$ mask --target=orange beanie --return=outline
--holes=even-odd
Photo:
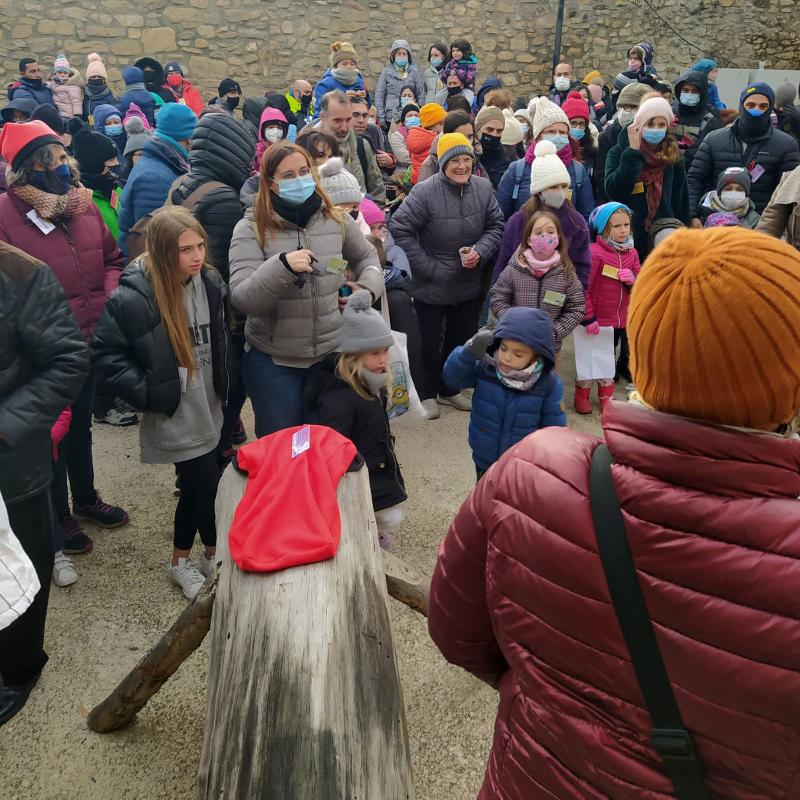
[[[792,246],[752,230],[731,227],[702,230],[679,230],[654,249],[644,265],[632,292],[627,327],[631,353],[631,371],[637,388],[644,401],[660,411],[726,425],[772,430],[792,419],[800,408],[800,254]]]

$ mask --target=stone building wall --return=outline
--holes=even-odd
[[[0,58],[8,81],[16,76],[16,60],[32,53],[47,65],[62,50],[79,70],[85,69],[87,53],[96,51],[104,57],[111,83],[119,89],[119,69],[143,55],[181,62],[205,95],[212,96],[221,77],[236,76],[246,93],[255,94],[269,88],[282,88],[293,78],[317,79],[328,65],[329,43],[337,39],[352,41],[360,54],[360,64],[372,87],[387,57],[388,45],[395,36],[409,38],[416,55],[424,60],[431,42],[466,36],[473,44],[479,59],[478,81],[495,73],[516,93],[528,94],[548,86],[558,0],[461,0],[460,5],[435,0],[205,0],[67,0],[55,4],[41,0],[0,0]],[[655,45],[658,71],[669,79],[701,54],[713,55],[724,66],[754,67],[763,59],[774,69],[800,68],[800,18],[793,0],[566,0],[562,57],[574,64],[580,76],[593,67],[613,78],[630,45],[647,38]],[[653,9],[703,53],[680,40],[656,15]]]

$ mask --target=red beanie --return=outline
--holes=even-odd
[[[243,447],[237,453],[238,466],[248,473],[248,483],[243,497],[236,510],[229,533],[229,547],[232,558],[241,570],[268,572],[330,559],[338,550],[341,528],[337,496],[338,484],[358,453],[352,442],[337,432],[324,426],[306,425],[282,430]]]
[[[587,103],[578,92],[570,92],[562,105],[562,109],[569,119],[581,118],[585,119],[588,124],[590,118],[589,107]]]
[[[63,141],[57,136],[47,124],[39,120],[35,120],[24,123],[6,123],[0,131],[0,153],[13,170],[18,168],[30,154],[40,147],[50,144],[59,144],[63,145]]]

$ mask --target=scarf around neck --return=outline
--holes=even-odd
[[[382,391],[388,389],[388,376],[387,372],[377,373],[362,367],[362,377],[365,384],[372,394],[379,398]]]
[[[299,205],[288,202],[275,193],[270,190],[270,198],[273,211],[284,220],[295,225],[299,228],[305,228],[310,220],[322,206],[322,199],[316,190],[306,201]]]
[[[554,266],[560,262],[560,254],[557,249],[550,258],[543,260],[536,259],[530,248],[526,248],[523,253],[522,266],[526,267],[529,271],[533,272],[537,278],[541,278]]]
[[[542,357],[537,357],[529,366],[522,370],[512,370],[504,371],[502,370],[496,357],[492,355],[486,354],[483,359],[489,366],[495,370],[495,374],[497,378],[505,387],[519,391],[528,391],[537,383],[543,371],[544,363]]]
[[[72,187],[64,194],[53,194],[28,184],[9,187],[15,196],[32,207],[41,218],[49,221],[70,219],[86,211],[92,202],[92,190],[84,187]]]
[[[568,166],[575,160],[580,160],[580,152],[579,145],[574,145],[571,140],[570,143],[556,153],[565,165]],[[525,160],[528,165],[532,164],[535,159],[535,147],[538,142],[531,142],[525,155]],[[578,150],[576,153],[576,146]]]
[[[750,211],[751,201],[747,196],[743,205],[733,208],[729,208],[723,205],[718,192],[714,191],[709,193],[706,199],[706,205],[716,212],[723,213],[732,213],[741,219]]]
[[[646,160],[641,172],[641,178],[645,188],[647,211],[644,227],[646,231],[650,230],[656,214],[661,203],[663,193],[665,162],[661,160],[647,143],[643,141],[640,146],[640,151]]]

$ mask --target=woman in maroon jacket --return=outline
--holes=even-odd
[[[35,121],[22,124],[7,123],[0,132],[0,153],[10,166],[8,174],[8,192],[0,197],[0,239],[19,248],[50,267],[62,285],[71,309],[86,340],[90,341],[109,295],[117,287],[124,259],[92,199],[92,191],[80,185],[78,172],[68,158],[62,142],[43,122]],[[92,454],[91,417],[94,394],[94,378],[90,373],[78,399],[72,407],[72,424],[54,471],[53,496],[65,553],[84,553],[92,550],[92,541],[81,529],[75,518],[92,521],[104,527],[117,527],[128,522],[125,510],[103,502],[95,489]],[[72,489],[74,516],[70,514],[67,490],[67,471]],[[58,540],[56,550],[62,549]]]
[[[732,800],[800,797],[800,442],[788,429],[800,408],[800,255],[789,246],[749,230],[730,228],[676,233],[654,251],[633,290],[628,319],[632,370],[639,392],[630,403],[610,402],[601,421],[614,463],[611,470],[636,571],[683,721],[693,738],[709,798]],[[650,745],[651,723],[614,610],[599,556],[589,498],[590,462],[600,439],[555,427],[532,434],[510,450],[485,474],[460,510],[441,547],[430,591],[429,631],[446,658],[500,689],[495,736],[479,800],[667,800],[674,793],[661,761]]]

